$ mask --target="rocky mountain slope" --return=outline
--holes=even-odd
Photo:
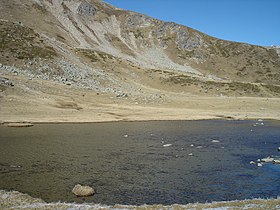
[[[209,36],[198,31],[175,23],[165,22],[137,13],[116,8],[100,0],[0,0],[0,100],[11,94],[23,97],[24,93],[32,94],[39,90],[44,89],[50,82],[54,85],[61,85],[60,92],[66,88],[82,91],[89,90],[99,94],[107,94],[111,97],[123,98],[136,103],[160,103],[168,99],[175,102],[177,95],[183,93],[182,97],[191,96],[219,96],[280,97],[280,53],[278,47],[265,47],[222,40]],[[54,89],[52,95],[57,95],[59,91]]]

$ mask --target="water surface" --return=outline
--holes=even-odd
[[[256,121],[236,121],[212,120],[210,121],[170,121],[148,122],[127,122],[80,124],[39,124],[29,128],[12,128],[0,126],[0,189],[11,190],[16,190],[47,201],[86,202],[100,203],[109,205],[118,204],[136,205],[145,204],[184,204],[197,202],[276,197],[280,195],[280,166],[268,164],[258,168],[248,162],[271,155],[279,155],[277,149],[280,145],[280,121],[265,121],[263,125],[256,125]],[[70,192],[76,183],[93,186],[97,192],[95,196],[87,198],[77,198]],[[173,144],[164,148],[165,144]],[[220,141],[213,144],[213,140]]]

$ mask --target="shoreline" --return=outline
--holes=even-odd
[[[280,119],[268,118],[245,118],[247,119],[241,118],[230,119],[228,118],[199,118],[195,119],[160,119],[156,120],[154,119],[148,120],[150,119],[140,120],[122,120],[102,121],[23,121],[13,121],[1,122],[0,125],[3,125],[9,127],[32,127],[33,125],[44,124],[88,124],[105,123],[109,123],[128,122],[152,122],[171,121],[210,121],[214,120],[219,121],[255,121],[259,120],[276,121],[280,121]],[[28,124],[25,126],[23,125]]]
[[[62,115],[54,117],[54,114],[52,113],[48,116],[37,117],[31,116],[21,116],[17,114],[17,117],[15,114],[5,117],[9,119],[0,119],[0,125],[10,125],[12,128],[14,123],[15,127],[19,127],[23,125],[22,127],[28,127],[33,124],[77,124],[100,123],[125,122],[137,122],[160,121],[202,121],[213,120],[244,121],[265,120],[276,121],[280,121],[280,113],[276,113],[276,110],[266,116],[255,112],[253,113],[238,113],[233,111],[230,113],[223,113],[223,110],[219,116],[217,113],[205,110],[195,110],[190,109],[186,110],[182,110],[174,108],[159,108],[159,109],[160,113],[152,113],[146,112],[149,108],[156,109],[156,107],[140,107],[143,109],[141,115],[134,113],[132,115],[131,110],[125,111],[121,116],[118,112],[122,109],[118,110],[114,110],[110,111],[108,117],[108,110],[102,110],[102,112],[98,113],[98,117],[96,117],[96,113],[91,113],[87,116],[87,112],[81,113],[76,113],[71,116]],[[191,115],[192,111],[193,112],[200,113]],[[135,111],[139,113],[139,109]],[[164,109],[163,113],[160,109]]]
[[[43,210],[52,208],[59,209],[66,209],[70,208],[77,209],[136,209],[168,209],[172,208],[179,209],[202,209],[217,208],[222,209],[227,208],[242,209],[254,206],[254,209],[276,209],[279,207],[280,197],[263,199],[264,198],[256,198],[240,200],[224,201],[214,201],[207,203],[199,203],[177,204],[164,205],[160,204],[153,204],[129,205],[125,205],[119,204],[111,205],[91,203],[83,203],[57,202],[46,202],[40,198],[34,198],[27,194],[16,191],[0,190],[0,207],[4,209],[12,209],[16,208],[25,209],[39,209]]]
[[[4,98],[0,98],[0,124],[7,123],[66,123],[84,123],[119,122],[159,121],[174,121],[178,120],[182,121],[205,120],[255,120],[259,119],[268,120],[280,120],[280,98],[237,97],[190,97],[183,95],[166,97],[162,102],[154,103],[140,104],[130,99],[118,99],[107,95],[101,96],[91,95],[94,93],[90,93],[89,97],[85,98],[80,96],[71,97],[61,96],[57,97],[52,95],[47,97],[31,96],[8,95]]]

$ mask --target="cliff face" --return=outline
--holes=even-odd
[[[99,0],[0,0],[1,36],[0,48],[1,54],[0,60],[2,71],[15,71],[28,76],[36,76],[45,80],[52,80],[70,85],[106,92],[116,92],[116,93],[132,91],[131,94],[141,94],[138,87],[143,85],[158,89],[178,91],[182,90],[195,94],[215,95],[220,93],[225,95],[276,96],[280,95],[280,60],[278,48],[270,48],[222,40],[209,36],[198,31],[175,23],[165,22],[137,13],[116,8]]]

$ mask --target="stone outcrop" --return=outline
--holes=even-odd
[[[79,5],[78,10],[78,12],[80,15],[93,16],[95,15],[97,11],[95,7],[92,5],[88,3],[84,2],[83,2]]]
[[[221,96],[280,97],[280,68],[279,47],[264,47],[222,40],[207,35],[194,29],[175,23],[162,21],[139,13],[119,9],[99,0],[25,0],[25,4],[18,0],[0,1],[0,36],[2,40],[0,50],[0,75],[9,79],[0,79],[0,93],[9,90],[14,83],[18,85],[17,80],[10,76],[25,76],[32,80],[39,79],[51,81],[73,87],[93,90],[102,93],[112,93],[119,99],[144,98],[143,102],[150,101],[162,101],[161,96],[154,94],[150,96],[142,93],[141,87],[146,79],[137,80],[147,74],[141,73],[149,70],[149,77],[161,84],[157,87],[159,92],[168,86],[177,91],[196,95]],[[15,13],[12,8],[19,8],[20,12]],[[15,14],[14,18],[9,14]]]

